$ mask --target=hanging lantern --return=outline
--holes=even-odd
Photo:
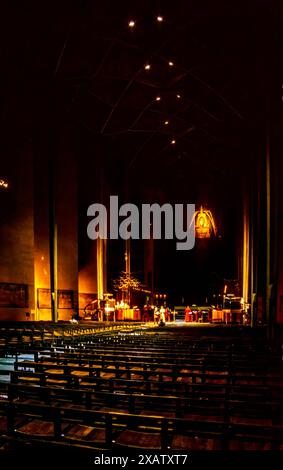
[[[203,207],[201,206],[200,210],[195,212],[194,216],[195,222],[195,230],[196,238],[206,239],[211,237],[212,235],[216,235],[216,228],[212,213],[208,210],[203,210]]]

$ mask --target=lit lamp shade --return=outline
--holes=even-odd
[[[213,234],[216,235],[216,228],[213,217],[211,211],[205,210],[201,207],[199,211],[196,211],[195,216],[195,230],[196,238],[205,239],[210,238]]]

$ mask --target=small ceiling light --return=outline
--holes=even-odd
[[[176,140],[172,140],[171,143],[172,145],[176,144]]]
[[[171,61],[169,61],[168,64],[170,67],[174,66],[174,63]]]
[[[131,20],[130,22],[129,20],[128,26],[131,28],[135,27],[135,21]]]
[[[146,64],[144,68],[146,69],[144,70],[150,70],[151,66],[150,64]]]
[[[6,189],[8,188],[8,182],[3,179],[0,179],[0,187],[2,187]]]
[[[161,16],[157,16],[157,18],[156,18],[158,22],[163,22],[163,19],[165,19]]]
[[[167,121],[164,122],[164,125],[168,125],[169,123],[168,119]]]
[[[158,95],[156,98],[156,101],[160,101],[161,99],[160,95],[159,97]]]
[[[175,96],[179,99],[182,97],[180,96],[182,95],[178,94]]]

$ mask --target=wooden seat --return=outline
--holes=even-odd
[[[37,419],[35,419],[17,428],[17,432],[23,433],[24,434],[35,435],[41,437],[49,436],[53,436],[54,434],[54,423],[52,422],[44,421]]]
[[[89,372],[87,371],[73,371],[72,370],[71,375],[79,376],[80,377],[89,376]]]
[[[166,418],[175,418],[175,413],[161,410],[157,410],[145,409],[139,414],[142,416],[153,416],[158,417],[160,416]]]
[[[102,429],[97,429],[90,426],[88,426],[84,425],[78,424],[69,429],[65,434],[65,438],[69,439],[86,441],[90,442],[103,443],[105,442],[105,431]]]
[[[135,448],[146,449],[161,449],[161,437],[159,433],[144,432],[132,430],[124,430],[119,436],[116,440],[116,444],[123,446]]]
[[[224,421],[224,416],[218,415],[213,414],[213,411],[211,414],[206,413],[206,414],[189,413],[185,413],[183,416],[183,419],[188,420],[190,420],[194,422],[197,421],[204,422],[202,421],[211,422],[216,422],[223,423]]]
[[[46,380],[46,384],[67,384],[67,380],[65,379],[59,379],[51,378],[47,378]]]
[[[174,435],[172,440],[172,444],[171,446],[172,450],[184,450],[207,451],[218,451],[223,449],[223,444],[220,437],[216,438],[200,438],[196,436],[194,437],[183,435]]]
[[[260,441],[262,442],[256,441],[254,441],[254,442],[241,439],[242,440],[232,439],[229,442],[229,450],[234,451],[266,451],[271,450],[271,443],[267,441],[268,442]]]
[[[150,375],[148,378],[148,380],[155,382],[153,381],[159,381],[159,376],[157,375]],[[162,378],[162,381],[165,382],[172,382],[172,377],[164,375]]]
[[[64,374],[64,370],[62,369],[46,369],[45,372],[47,374],[56,374],[60,375]]]
[[[252,424],[264,426],[271,426],[272,424],[272,419],[270,418],[257,417],[237,416],[231,416],[230,419],[230,423],[233,424]]]
[[[19,376],[18,379],[21,380],[25,381],[38,382],[40,381],[40,378],[32,376]]]
[[[128,410],[124,408],[122,409],[118,407],[117,408],[111,407],[107,407],[103,406],[102,408],[99,408],[99,411],[104,412],[112,412],[125,414],[129,414],[129,412]]]
[[[82,405],[78,403],[69,403],[63,402],[65,403],[59,402],[54,402],[53,405],[54,406],[59,408],[63,406],[64,406],[64,409],[71,409],[80,410],[84,410],[86,409],[85,405]]]
[[[114,373],[102,372],[101,372],[100,376],[106,379],[113,378],[115,378],[116,375]]]
[[[193,378],[189,376],[183,376],[185,377],[179,376],[176,381],[179,382],[181,382],[191,384],[193,383]]]
[[[223,379],[219,378],[215,379],[217,378],[210,379],[209,376],[208,376],[205,381],[205,383],[210,384],[215,384],[224,385],[226,384],[226,380],[224,377]]]

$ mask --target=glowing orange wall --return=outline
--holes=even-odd
[[[28,286],[29,307],[25,308],[16,308],[6,307],[0,308],[0,320],[26,320],[26,311],[31,315],[30,319],[34,319],[34,275],[33,252],[34,247],[33,226],[33,186],[32,181],[33,177],[32,158],[31,149],[24,144],[16,149],[11,146],[10,154],[5,153],[6,163],[6,170],[9,176],[9,186],[7,194],[3,195],[0,192],[0,204],[5,204],[5,207],[1,207],[1,211],[5,211],[5,216],[1,217],[0,232],[0,282],[10,283],[25,284]],[[2,172],[5,165],[4,161],[2,165]]]

